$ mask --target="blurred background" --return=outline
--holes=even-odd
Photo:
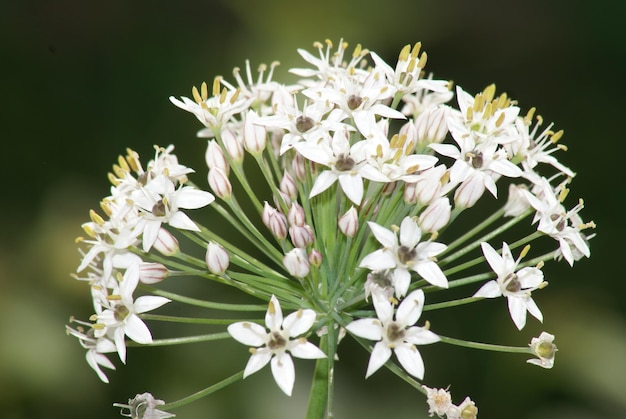
[[[439,319],[452,335],[524,346],[544,329],[555,334],[559,350],[553,371],[527,365],[523,356],[486,353],[437,345],[423,349],[429,385],[443,387],[450,385],[456,403],[468,394],[476,401],[482,418],[626,418],[626,279],[618,264],[624,245],[623,199],[624,189],[624,99],[626,2],[603,0],[578,5],[566,0],[482,1],[388,0],[382,3],[332,0],[301,1],[187,0],[178,2],[130,1],[85,2],[81,1],[4,1],[0,7],[0,93],[2,97],[0,170],[5,183],[0,206],[0,413],[3,418],[107,418],[119,416],[112,404],[148,390],[169,402],[213,383],[244,367],[224,358],[246,359],[239,344],[205,343],[172,348],[130,349],[128,364],[109,374],[110,384],[101,383],[84,361],[84,351],[63,329],[71,314],[85,319],[92,313],[87,286],[69,277],[80,261],[73,238],[82,234],[80,225],[108,192],[107,171],[127,146],[136,149],[146,162],[153,154],[152,144],[174,144],[181,162],[198,170],[197,182],[202,183],[204,142],[196,139],[197,120],[170,104],[168,96],[189,96],[191,87],[220,74],[232,81],[231,70],[250,59],[253,65],[281,60],[274,79],[289,82],[288,68],[304,65],[295,51],[327,38],[363,44],[393,64],[401,47],[421,41],[430,58],[426,69],[475,93],[492,82],[518,101],[524,112],[532,106],[566,133],[562,141],[570,150],[558,157],[580,174],[571,185],[571,198],[585,198],[584,218],[596,221],[598,236],[591,242],[592,256],[570,268],[565,264],[548,264],[544,271],[551,285],[535,297],[545,316],[543,326],[532,319],[521,334],[502,316],[468,324],[461,309],[456,318]],[[426,417],[424,398],[385,370],[363,381],[367,354],[348,345],[337,368],[337,417],[377,418],[392,412],[396,418]],[[269,368],[210,397],[176,412],[180,418],[302,417],[313,363],[297,364],[298,382],[292,398],[286,398],[273,383]],[[490,314],[505,309],[496,302],[487,306]]]

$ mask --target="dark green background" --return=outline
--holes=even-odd
[[[523,110],[536,105],[539,113],[565,131],[563,142],[571,149],[560,158],[579,173],[572,185],[571,198],[585,198],[584,218],[596,221],[598,237],[592,241],[592,259],[578,262],[573,270],[562,264],[544,269],[551,285],[535,297],[545,316],[544,326],[531,319],[521,334],[506,320],[481,316],[469,324],[463,310],[449,310],[446,327],[460,336],[523,345],[543,330],[555,333],[560,350],[553,371],[526,365],[524,357],[476,352],[438,345],[424,349],[428,383],[451,388],[456,402],[469,393],[478,404],[481,418],[617,418],[626,416],[626,315],[624,273],[618,262],[623,255],[624,125],[625,27],[626,2],[604,0],[592,2],[550,1],[444,1],[388,0],[383,2],[339,1],[105,1],[13,1],[0,5],[0,139],[0,169],[4,186],[0,200],[0,415],[4,418],[105,418],[118,416],[111,404],[148,390],[171,401],[235,372],[238,365],[224,361],[233,357],[243,364],[245,349],[236,344],[200,344],[180,348],[130,349],[128,365],[109,375],[112,384],[102,384],[84,361],[82,348],[62,328],[71,314],[86,318],[91,312],[87,287],[69,278],[80,260],[73,241],[89,213],[108,192],[107,172],[119,154],[130,146],[148,160],[154,144],[174,143],[181,161],[197,169],[202,181],[204,142],[193,138],[199,126],[193,117],[169,104],[168,96],[189,95],[191,87],[220,74],[231,80],[231,69],[251,59],[252,63],[282,61],[275,79],[287,80],[287,68],[304,65],[295,51],[327,38],[363,44],[393,63],[401,46],[421,40],[430,57],[426,68],[474,93],[492,82],[518,100]],[[385,371],[363,381],[367,355],[348,343],[337,369],[337,418],[426,417],[423,398]],[[300,417],[307,396],[308,382],[298,382],[292,399],[282,395],[266,370],[178,413],[180,418]],[[313,363],[297,363],[297,377],[307,378]],[[486,303],[486,313],[502,314],[502,301]]]

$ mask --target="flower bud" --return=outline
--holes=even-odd
[[[503,216],[510,216],[514,217],[520,215],[527,210],[531,206],[524,192],[528,190],[527,186],[523,184],[518,185],[514,184],[509,184],[509,192],[507,201],[504,207],[505,212]]]
[[[220,275],[224,273],[228,268],[230,259],[228,254],[225,249],[218,244],[214,242],[209,242],[207,248],[205,259],[210,272],[216,275]]]
[[[309,245],[313,243],[314,239],[313,232],[310,226],[307,225],[301,226],[292,225],[289,229],[289,232],[293,245],[298,248],[305,248]]]
[[[283,263],[288,272],[293,276],[298,278],[302,278],[306,276],[310,271],[310,265],[305,251],[301,248],[295,248],[290,251],[286,253],[283,259]]]
[[[284,214],[280,213],[279,211],[272,207],[266,202],[262,213],[262,220],[265,225],[272,233],[275,237],[279,239],[283,239],[287,236],[288,230],[288,224],[287,219]]]
[[[358,215],[357,211],[354,206],[351,206],[349,210],[345,214],[339,218],[338,223],[339,228],[341,232],[345,235],[350,238],[354,237],[358,229]]]
[[[449,200],[447,197],[442,197],[435,200],[420,214],[418,223],[422,231],[433,233],[438,231],[449,223],[451,215],[451,206]]]
[[[280,182],[280,191],[288,195],[291,200],[295,200],[298,195],[298,191],[296,182],[294,178],[285,170],[283,177]]]
[[[167,230],[163,228],[160,228],[155,241],[152,247],[154,248],[162,254],[166,256],[171,256],[177,254],[180,250],[179,244],[177,239]]]
[[[312,249],[308,256],[309,263],[315,267],[319,267],[323,261],[323,257],[320,251],[316,249]]]
[[[266,140],[267,134],[265,126],[255,124],[255,121],[259,118],[255,111],[250,110],[247,114],[245,123],[244,124],[244,146],[247,151],[254,155],[260,154],[266,148]]]
[[[221,168],[228,176],[229,170],[229,166],[225,158],[221,148],[214,139],[209,141],[205,155],[206,164],[209,169],[216,168]]]
[[[209,170],[207,178],[209,185],[216,196],[222,199],[227,199],[231,197],[232,191],[232,186],[225,171],[218,167],[214,167]]]
[[[244,155],[244,150],[242,144],[240,140],[235,133],[231,128],[226,128],[221,131],[222,142],[224,146],[225,150],[234,162],[242,162]]]
[[[428,145],[432,143],[441,143],[445,138],[448,132],[448,126],[446,121],[449,113],[449,108],[446,106],[439,106],[417,116],[415,124],[417,131],[418,150],[426,150]]]
[[[306,180],[307,174],[306,166],[304,157],[296,152],[294,157],[291,161],[292,167],[293,172],[298,180],[302,181]]]
[[[416,204],[417,202],[416,191],[416,184],[417,183],[414,182],[410,183],[404,183],[403,199],[405,203],[410,204]]]
[[[297,202],[293,202],[287,216],[288,221],[291,226],[297,226],[302,227],[305,223],[305,216],[304,209]]]
[[[162,281],[168,276],[169,272],[167,268],[163,265],[159,263],[143,262],[139,264],[139,281],[145,284],[154,284]]]

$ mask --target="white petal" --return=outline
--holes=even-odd
[[[377,319],[369,318],[367,319],[359,319],[352,322],[346,326],[346,330],[355,335],[359,337],[364,338],[369,340],[378,341],[382,339],[382,334],[383,332],[381,322]]]
[[[142,313],[156,309],[171,301],[170,299],[164,297],[154,296],[141,296],[135,300],[134,305],[133,304],[135,313]]]
[[[243,344],[256,347],[263,345],[265,343],[265,339],[267,335],[265,328],[255,323],[245,322],[238,322],[228,326],[227,330],[234,339]]]
[[[395,260],[391,252],[385,249],[380,249],[365,256],[361,262],[359,266],[367,268],[373,270],[381,270],[395,268],[396,264]]]
[[[502,293],[500,286],[494,279],[484,284],[472,297],[492,298],[501,297]]]
[[[447,279],[444,274],[436,263],[432,261],[422,261],[417,263],[414,267],[414,269],[420,276],[433,285],[438,286],[444,288],[448,288],[448,283]]]
[[[265,319],[266,327],[272,331],[276,331],[281,329],[283,321],[283,316],[279,301],[273,294],[268,305],[268,309],[266,313]]]
[[[490,244],[486,242],[482,242],[481,247],[484,255],[488,263],[492,269],[498,276],[502,276],[506,274],[504,270],[504,262],[501,256],[497,252]]]
[[[415,221],[410,217],[405,217],[402,222],[400,227],[399,238],[400,244],[409,248],[413,249],[421,239],[421,230]]]
[[[356,205],[360,205],[363,195],[363,182],[362,177],[356,174],[353,173],[349,174],[342,174],[338,176],[338,179],[342,189],[346,196]]]
[[[420,327],[414,326],[406,329],[405,334],[405,341],[412,344],[417,345],[425,345],[435,343],[440,341],[442,339],[440,337],[431,331]]]
[[[424,375],[424,365],[423,360],[420,353],[414,346],[410,345],[400,345],[393,349],[400,363],[408,373],[417,378],[422,379]]]
[[[281,353],[276,355],[271,361],[271,367],[272,373],[276,382],[282,391],[289,396],[291,396],[295,380],[295,371],[293,362],[289,354],[285,353]]]
[[[329,188],[337,179],[337,175],[333,172],[329,170],[326,170],[319,174],[311,190],[309,197],[311,198],[315,196]]]
[[[411,280],[411,275],[407,269],[401,267],[397,267],[393,272],[392,276],[393,280],[393,284],[395,291],[396,296],[399,297],[404,296],[408,290]]]
[[[526,323],[526,315],[527,311],[526,306],[523,299],[518,297],[507,297],[508,302],[508,306],[511,317],[514,323],[519,330],[523,329]]]
[[[254,373],[258,371],[265,366],[269,362],[272,357],[272,353],[268,349],[264,348],[258,350],[254,353],[250,357],[244,371],[243,378],[245,378]]]
[[[203,207],[213,202],[215,198],[211,193],[193,188],[189,187],[184,187],[176,193],[176,206],[180,208],[195,209]]]
[[[316,346],[310,342],[306,341],[302,342],[298,341],[297,343],[291,346],[289,350],[293,356],[303,359],[314,359],[325,358],[326,356],[323,351]]]
[[[528,298],[526,301],[526,308],[531,315],[532,315],[541,322],[543,322],[543,316],[540,310],[532,298]]]
[[[193,231],[201,231],[196,225],[186,214],[181,211],[177,211],[173,214],[172,214],[168,222],[168,224],[175,228]]]
[[[396,234],[392,231],[373,222],[368,222],[368,225],[376,238],[383,246],[389,248],[393,248],[397,245],[397,241]]]
[[[314,323],[316,319],[316,311],[309,309],[299,310],[295,312],[288,315],[283,322],[283,330],[287,332],[290,337],[296,337],[306,332],[311,328]]]
[[[370,357],[366,374],[366,379],[375,372],[388,361],[391,356],[392,352],[390,348],[386,344],[382,342],[378,342],[374,347]]]
[[[125,334],[132,340],[138,343],[143,344],[147,344],[152,342],[152,337],[149,329],[145,323],[136,315],[132,314],[127,317],[125,321],[125,325],[124,330]]]
[[[396,321],[404,327],[414,325],[421,315],[425,298],[423,290],[415,290],[402,300],[396,311]]]

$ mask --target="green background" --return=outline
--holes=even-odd
[[[125,1],[88,2],[60,1],[5,1],[0,8],[0,92],[2,96],[0,169],[4,185],[0,200],[0,415],[4,418],[117,418],[113,405],[146,390],[171,401],[236,372],[245,363],[245,349],[234,343],[208,343],[169,348],[130,349],[128,364],[109,374],[111,384],[102,384],[84,361],[84,351],[63,330],[70,314],[86,319],[91,311],[87,286],[68,277],[80,261],[73,239],[82,233],[80,225],[108,192],[107,171],[127,146],[137,150],[148,161],[154,144],[174,144],[182,162],[197,169],[202,182],[204,142],[194,137],[199,126],[192,116],[172,106],[167,96],[190,96],[190,88],[219,74],[232,81],[231,70],[250,59],[253,65],[281,60],[275,79],[287,80],[287,68],[304,65],[295,51],[327,38],[362,44],[393,63],[402,45],[421,41],[429,56],[427,69],[473,93],[494,82],[527,109],[532,106],[566,133],[562,141],[570,150],[560,158],[579,173],[572,184],[571,196],[585,198],[584,218],[596,221],[598,235],[591,243],[592,257],[569,268],[566,264],[550,265],[544,270],[551,285],[535,297],[545,316],[544,326],[532,319],[521,334],[501,315],[502,301],[486,303],[485,311],[468,321],[463,310],[450,310],[442,321],[456,336],[523,345],[543,330],[554,333],[559,347],[555,368],[549,371],[527,365],[524,357],[471,351],[437,345],[423,349],[428,384],[444,387],[450,384],[456,403],[468,394],[478,403],[481,418],[626,418],[626,331],[625,276],[617,261],[623,256],[624,127],[625,26],[626,2],[604,0],[584,3],[567,1],[462,1],[388,0],[383,2],[343,1]],[[426,417],[424,398],[384,370],[365,381],[366,353],[348,343],[337,368],[337,418]],[[312,362],[296,363],[298,380],[292,399],[282,395],[267,369],[177,413],[180,418],[300,417],[306,401]]]

